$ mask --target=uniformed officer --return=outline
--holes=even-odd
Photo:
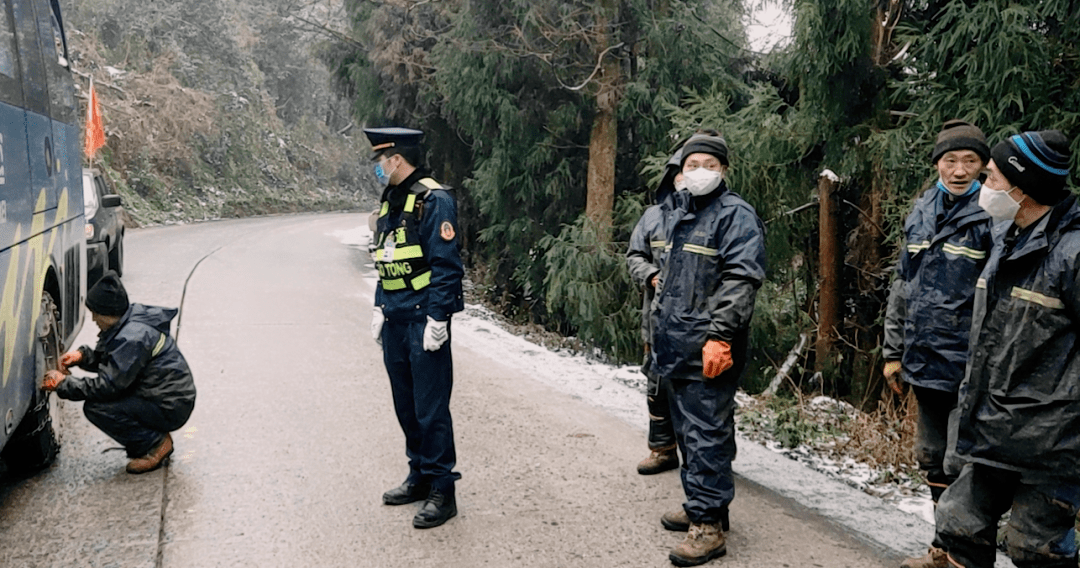
[[[383,192],[374,235],[376,265],[379,275],[371,327],[374,339],[383,346],[384,361],[390,380],[397,418],[405,436],[410,471],[402,485],[383,494],[383,502],[391,506],[425,500],[412,522],[415,528],[438,527],[457,514],[454,486],[460,475],[454,471],[456,457],[449,404],[453,380],[451,349],[451,315],[463,309],[462,283],[463,271],[457,234],[456,204],[447,188],[432,180],[423,166],[420,131],[401,128],[364,129],[374,151],[375,174],[386,188]]]

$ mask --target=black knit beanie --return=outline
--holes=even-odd
[[[129,305],[129,300],[125,289],[118,275],[113,271],[109,271],[88,291],[85,303],[88,309],[99,315],[112,316],[120,316],[127,312]]]
[[[695,135],[690,138],[682,148],[681,152],[680,167],[684,164],[688,156],[695,153],[703,153],[712,155],[718,158],[722,165],[729,166],[728,155],[728,148],[725,139],[719,136],[699,135]]]
[[[1071,152],[1068,139],[1058,130],[1027,132],[1012,136],[993,147],[991,154],[995,164],[1004,176],[1014,185],[1019,187],[1027,195],[1042,205],[1055,205],[1067,197],[1069,192],[1065,187],[1069,174]]]
[[[942,130],[938,133],[932,155],[932,163],[936,164],[946,152],[958,150],[970,150],[977,153],[985,164],[990,159],[990,150],[984,133],[977,127],[967,122],[955,119],[947,121],[943,124]]]

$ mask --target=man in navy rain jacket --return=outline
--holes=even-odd
[[[129,303],[127,293],[116,273],[110,271],[87,292],[86,306],[100,329],[98,343],[93,349],[85,345],[60,357],[62,369],[75,365],[97,375],[85,377],[66,376],[62,371],[48,371],[42,388],[53,390],[63,399],[84,401],[83,411],[88,420],[123,446],[131,460],[126,468],[129,473],[144,473],[160,467],[174,450],[170,432],[179,429],[186,423],[194,408],[196,391],[190,369],[170,334],[170,324],[178,310]]]
[[[886,317],[884,354],[886,378],[898,393],[897,375],[912,386],[918,403],[916,458],[925,474],[934,502],[959,472],[959,467],[950,460],[946,463],[949,415],[956,405],[956,395],[968,358],[968,341],[976,281],[986,262],[991,245],[991,218],[978,204],[980,178],[989,158],[989,148],[982,130],[965,122],[952,120],[945,123],[937,137],[931,158],[940,178],[916,202],[904,225],[905,243],[901,252],[899,273],[890,295]]]
[[[681,475],[686,501],[681,510],[665,514],[661,523],[670,530],[688,530],[687,536],[668,556],[676,566],[700,565],[727,552],[722,526],[734,493],[731,463],[735,456],[734,397],[741,372],[745,366],[750,322],[757,292],[765,277],[765,228],[752,207],[728,188],[722,178],[728,167],[728,147],[723,137],[701,135],[691,137],[683,147],[682,168],[686,187],[667,225],[668,254],[659,276],[653,311],[654,370],[667,384],[672,416],[683,461]]]
[[[988,176],[978,201],[994,219],[1006,221],[994,227],[994,246],[976,288],[968,366],[959,393],[955,451],[966,462],[958,478],[946,489],[938,502],[934,546],[947,552],[946,559],[925,558],[906,564],[913,567],[962,566],[966,568],[989,568],[994,566],[999,520],[1008,509],[1012,511],[1004,532],[1005,549],[1017,567],[1076,567],[1077,559],[1074,525],[1080,502],[1080,246],[1080,206],[1066,187],[1071,159],[1070,142],[1057,130],[1014,135],[992,148]]]

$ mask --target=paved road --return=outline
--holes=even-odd
[[[63,454],[52,468],[30,479],[0,481],[0,567],[293,567],[297,566],[364,567],[565,567],[668,566],[667,551],[681,538],[660,528],[658,516],[682,502],[676,472],[642,478],[632,469],[644,447],[644,431],[529,377],[530,370],[503,365],[498,353],[481,353],[455,342],[456,380],[453,404],[459,459],[459,516],[443,527],[421,532],[410,527],[417,506],[381,506],[380,493],[400,482],[407,472],[403,438],[395,422],[380,351],[367,334],[372,294],[370,259],[364,251],[343,246],[333,234],[366,223],[366,215],[333,214],[280,217],[134,230],[127,234],[125,283],[134,302],[178,306],[189,275],[178,341],[194,371],[199,392],[196,412],[176,438],[176,452],[169,468],[138,477],[125,474],[123,452],[109,451],[115,444],[87,424],[77,402],[63,408]],[[710,565],[737,567],[882,567],[896,564],[795,502],[739,478],[727,557]],[[79,343],[93,343],[97,328],[88,321]]]

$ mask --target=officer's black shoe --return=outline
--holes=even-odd
[[[432,489],[426,501],[413,520],[413,526],[420,529],[437,527],[443,524],[453,517],[457,515],[457,510],[455,497],[451,494],[446,494],[436,489]]]
[[[431,487],[427,484],[411,484],[407,482],[400,486],[384,493],[383,496],[383,503],[387,505],[401,505],[424,500],[427,498]]]

